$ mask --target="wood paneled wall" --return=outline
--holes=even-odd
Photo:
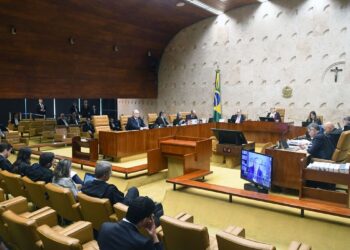
[[[0,76],[1,98],[37,98],[41,97],[72,98],[80,97],[87,98],[157,98],[157,86],[155,73],[150,71],[150,65],[146,51],[151,50],[154,56],[159,59],[163,50],[171,38],[181,29],[203,18],[210,16],[210,14],[191,5],[187,5],[181,9],[175,7],[177,0],[171,0],[162,1],[156,0],[67,0],[63,1],[55,0],[3,0],[0,4]],[[118,53],[113,50],[115,44],[118,48]],[[70,44],[70,38],[74,39],[74,44]]]

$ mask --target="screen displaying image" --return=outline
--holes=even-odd
[[[272,162],[272,157],[267,155],[260,154],[250,151],[242,150],[241,165],[241,178],[266,188],[270,188],[271,184]]]

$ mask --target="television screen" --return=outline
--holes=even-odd
[[[271,186],[272,160],[272,157],[267,155],[257,153],[245,150],[242,150],[241,155],[241,178],[253,183],[259,186],[269,189]]]

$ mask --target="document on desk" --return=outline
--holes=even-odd
[[[287,141],[288,145],[297,146],[302,145],[306,145],[310,144],[310,141],[309,141],[305,139],[300,139],[302,140],[289,140]]]
[[[334,172],[339,173],[343,173],[348,174],[349,172],[350,163],[345,163],[339,164],[335,163],[319,162],[313,162],[308,165],[307,168],[310,169],[322,171]]]

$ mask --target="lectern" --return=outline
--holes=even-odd
[[[210,170],[211,143],[212,143],[211,139],[179,136],[162,137],[158,141],[158,148],[147,151],[148,167],[148,173],[152,174],[168,168],[169,172],[168,173],[169,177],[174,177],[189,173],[198,169],[205,170]]]
[[[86,160],[93,161],[97,161],[98,159],[98,141],[97,139],[89,138],[82,138],[78,136],[72,138],[72,154],[73,158],[83,159]],[[84,152],[83,153],[82,148],[86,148],[90,149],[88,151],[90,152]]]

